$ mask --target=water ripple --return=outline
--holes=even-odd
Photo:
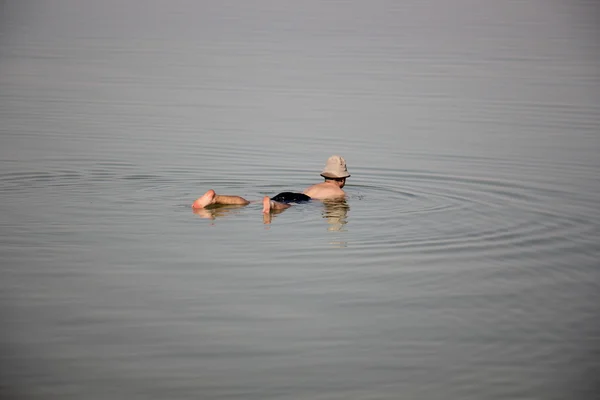
[[[390,259],[399,254],[408,254],[449,259],[453,257],[464,258],[487,257],[492,259],[531,254],[553,254],[561,250],[573,251],[583,239],[598,235],[598,223],[592,213],[593,203],[566,190],[564,186],[551,186],[542,180],[524,178],[511,180],[467,175],[431,170],[400,171],[382,168],[365,168],[356,175],[369,184],[358,183],[352,188],[359,192],[350,197],[371,205],[359,219],[378,221],[381,230],[353,243],[362,250],[369,248],[378,252],[379,258],[388,254]],[[577,201],[580,207],[577,212],[562,213],[563,205]],[[544,169],[544,165],[536,165],[530,160],[529,169]],[[570,172],[581,177],[582,168],[575,168]],[[485,164],[489,170],[493,170],[494,164],[490,159]]]

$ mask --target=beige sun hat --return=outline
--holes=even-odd
[[[345,160],[342,156],[334,155],[327,160],[326,165],[324,169],[320,175],[326,178],[345,178],[351,176],[348,172]]]

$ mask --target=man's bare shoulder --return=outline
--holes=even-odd
[[[346,193],[340,188],[323,182],[311,186],[307,188],[303,193],[314,199],[322,200],[324,199],[344,197]]]

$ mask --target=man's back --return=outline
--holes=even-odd
[[[321,200],[333,198],[340,198],[345,196],[345,192],[339,187],[329,182],[324,182],[313,185],[307,188],[303,193],[312,198],[315,199]]]

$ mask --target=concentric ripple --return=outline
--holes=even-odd
[[[465,173],[469,168],[463,159],[459,169],[450,163],[446,172],[429,170],[396,171],[381,169],[361,171],[355,199],[364,201],[369,207],[360,218],[377,221],[378,231],[367,239],[355,243],[362,249],[371,247],[397,255],[404,253],[418,254],[426,256],[467,258],[484,256],[491,258],[524,257],[528,255],[557,254],[564,250],[575,251],[581,244],[598,235],[598,226],[594,212],[595,204],[584,197],[565,190],[566,185],[558,183],[551,185],[543,180],[543,176],[531,174],[540,170],[547,171],[551,167],[532,163],[511,169],[488,161],[489,179],[483,170]],[[575,167],[573,172],[581,180],[581,169]],[[562,176],[569,177],[562,165]]]

